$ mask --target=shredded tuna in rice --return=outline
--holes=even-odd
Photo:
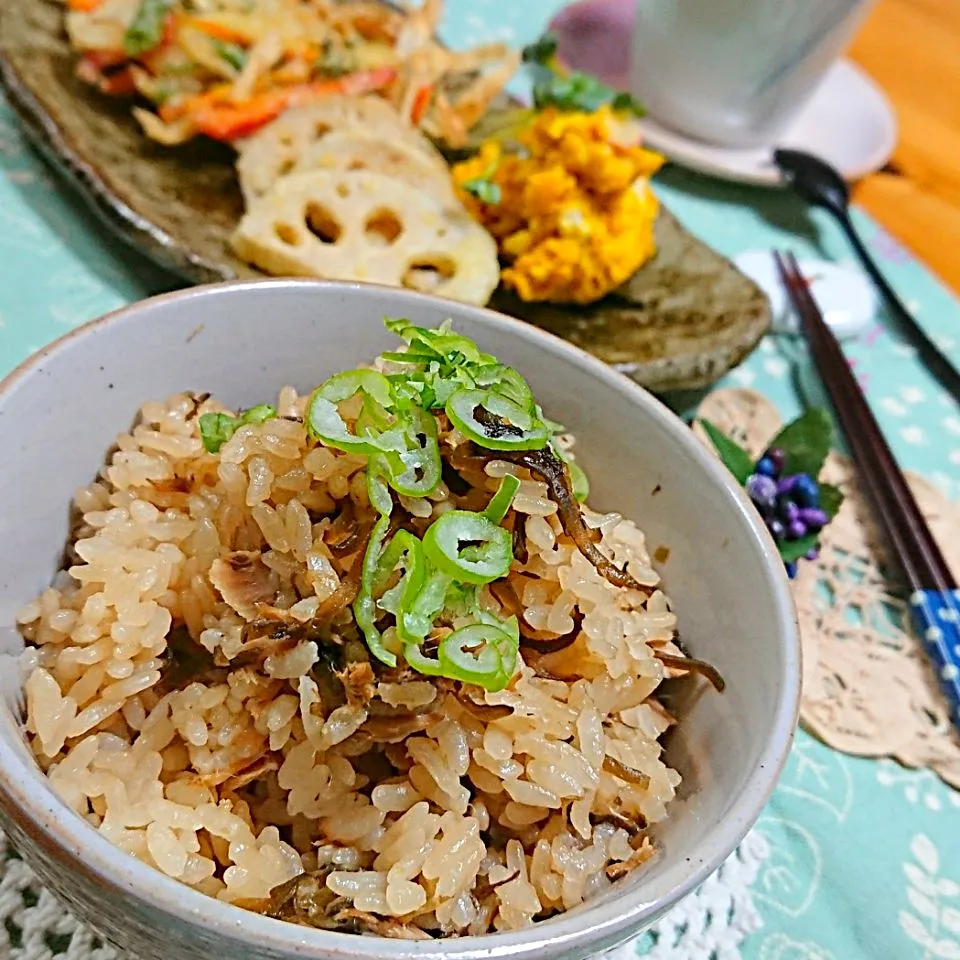
[[[571,438],[556,433],[538,454],[483,446],[487,432],[465,432],[429,402],[443,472],[425,496],[399,494],[388,477],[386,507],[371,504],[371,456],[317,438],[313,400],[285,387],[274,407],[227,416],[213,398],[183,394],[144,405],[133,431],[122,436],[98,480],[78,493],[67,570],[18,617],[27,646],[27,732],[36,758],[63,800],[114,844],[195,889],[254,911],[321,928],[418,939],[515,929],[574,907],[655,855],[646,829],[664,817],[681,777],[664,763],[659,738],[675,721],[654,697],[666,671],[682,669],[672,613],[640,531],[631,521],[566,502],[544,463],[550,458],[568,489]],[[365,574],[381,515],[389,518],[388,538],[406,530],[418,553],[429,528],[451,510],[482,513],[505,488],[508,572],[450,593],[413,652],[400,623],[410,610],[393,567],[371,600],[373,619],[362,629],[356,612],[372,582]],[[454,651],[481,680],[467,683],[439,652],[466,625],[489,639]],[[345,424],[361,435],[359,392],[334,404]],[[378,367],[395,384],[417,379],[397,356]],[[535,433],[540,408],[520,427],[498,419],[500,437]],[[478,568],[487,555],[475,544],[461,544],[463,570]],[[410,665],[421,661],[442,666],[432,675]],[[424,345],[407,337],[411,354]]]

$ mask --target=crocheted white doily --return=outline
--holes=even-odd
[[[762,922],[751,900],[749,889],[769,853],[765,840],[752,833],[711,878],[640,938],[610,953],[605,960],[691,960],[741,960],[739,946],[748,934],[760,928]],[[18,856],[0,830],[0,958],[7,960],[135,960],[129,955],[122,957],[64,909]]]

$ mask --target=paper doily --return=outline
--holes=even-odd
[[[889,756],[910,767],[928,767],[948,783],[960,790],[960,738],[950,723],[946,705],[906,615],[903,585],[888,574],[887,549],[855,480],[850,459],[832,452],[824,466],[823,479],[842,488],[846,498],[835,520],[823,530],[821,556],[816,562],[801,562],[792,590],[798,611],[804,659],[801,723],[832,748],[859,756]],[[761,395],[745,389],[721,389],[710,395],[700,407],[700,413],[758,457],[782,424],[776,409]],[[960,575],[960,504],[949,501],[928,481],[908,473],[907,480],[952,570]]]

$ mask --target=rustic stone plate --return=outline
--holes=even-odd
[[[230,150],[209,142],[195,142],[174,150],[149,142],[131,116],[128,103],[101,96],[74,77],[74,60],[62,26],[63,6],[52,0],[0,0],[0,78],[10,103],[35,145],[73,184],[109,227],[160,265],[195,283],[265,275],[232,256],[227,240],[243,210]],[[657,392],[699,388],[710,384],[746,357],[769,327],[770,309],[763,292],[729,262],[686,231],[669,213],[663,212],[657,225],[659,253],[616,294],[587,309],[524,304],[501,291],[492,305],[564,337]]]

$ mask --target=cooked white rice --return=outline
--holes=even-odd
[[[402,671],[364,668],[362,642],[346,641],[356,660],[346,699],[316,637],[278,645],[264,658],[250,655],[250,622],[262,617],[258,603],[228,605],[221,594],[224,558],[239,550],[259,555],[269,584],[269,606],[291,622],[308,623],[346,575],[323,538],[343,500],[367,508],[363,459],[313,444],[300,421],[283,418],[240,428],[216,455],[205,452],[197,430],[197,413],[219,408],[212,401],[179,394],[165,403],[147,403],[133,432],[121,436],[98,481],[77,493],[70,568],[18,617],[28,646],[27,731],[36,758],[65,802],[116,845],[199,891],[259,911],[277,909],[276,888],[307,870],[314,884],[302,883],[284,915],[305,923],[304,904],[315,906],[317,925],[406,936],[473,934],[517,928],[580,903],[653,854],[642,828],[661,819],[681,778],[663,763],[658,738],[673,721],[652,697],[664,674],[654,650],[671,652],[675,618],[659,589],[649,597],[607,583],[563,534],[545,486],[504,460],[487,464],[485,489],[492,492],[507,469],[524,478],[514,506],[525,526],[528,559],[509,574],[529,627],[556,635],[581,630],[573,646],[546,656],[525,651],[512,684],[499,694]],[[629,520],[585,512],[603,550],[643,584],[657,584],[641,532]],[[167,647],[178,632],[202,644],[217,666],[190,676],[190,664]],[[402,501],[412,515],[427,518],[449,508],[451,494],[443,484],[429,500]],[[304,402],[286,387],[277,405],[282,418],[302,416]],[[623,765],[643,776],[622,779]]]

